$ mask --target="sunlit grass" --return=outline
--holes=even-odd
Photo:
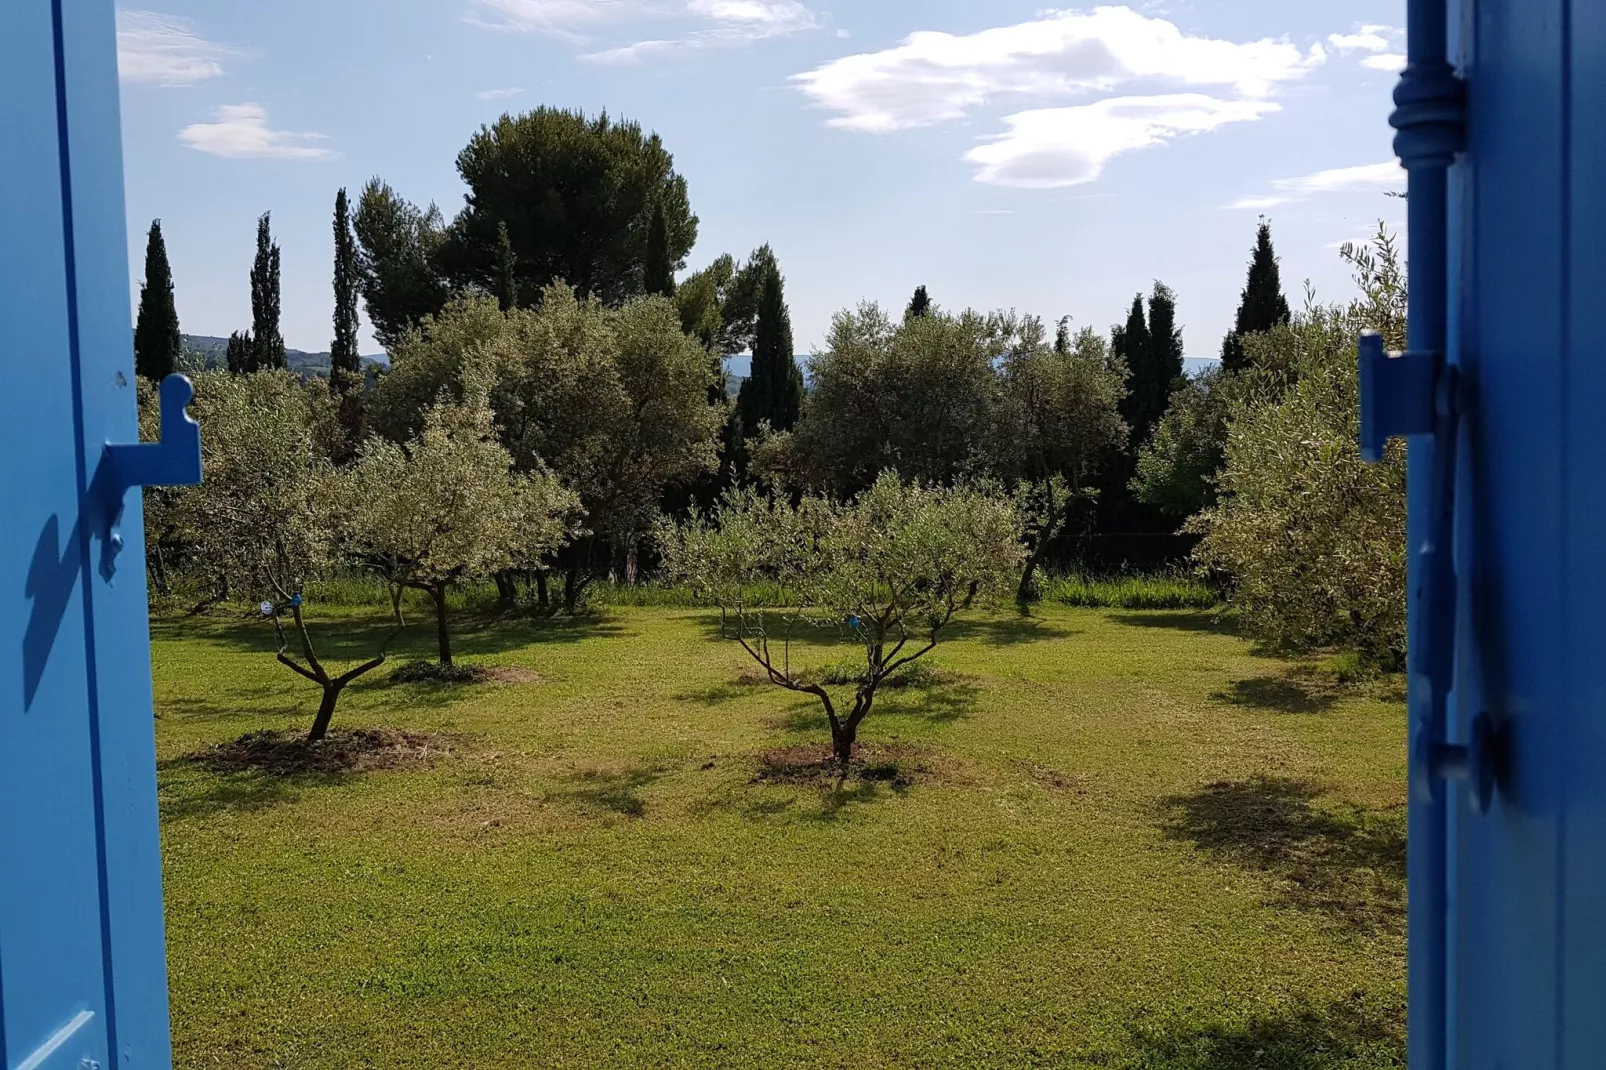
[[[476,686],[389,683],[383,669],[350,689],[334,726],[403,729],[410,765],[272,775],[197,761],[209,747],[260,729],[305,730],[317,693],[274,661],[271,628],[236,613],[157,620],[153,627],[174,1034],[178,1067],[845,1067],[1381,1068],[1403,1066],[1404,715],[1391,680],[1346,683],[1259,653],[1206,612],[1072,609],[1045,602],[1030,618],[1011,613],[962,622],[919,684],[884,693],[861,736],[893,774],[834,783],[764,779],[764,755],[828,738],[816,701],[763,684],[703,610],[607,608],[577,619],[513,620],[462,611],[456,646],[463,661],[523,673]],[[326,593],[312,625],[329,658],[365,658],[389,629],[383,609],[334,609]],[[824,679],[838,679],[855,646],[822,631],[793,652]],[[427,620],[397,640],[397,661],[431,652]]]

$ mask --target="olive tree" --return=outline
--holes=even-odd
[[[304,591],[310,578],[337,562],[340,553],[335,528],[340,490],[329,456],[340,437],[336,403],[324,389],[310,387],[286,372],[271,370],[236,376],[205,372],[197,377],[194,411],[206,430],[202,440],[206,479],[199,486],[168,493],[161,506],[166,525],[183,524],[194,539],[195,555],[236,592],[260,600],[278,635],[277,661],[320,687],[323,695],[307,739],[312,744],[324,739],[344,688],[386,662],[389,637],[381,644],[376,656],[342,672],[330,670],[319,657],[304,614]],[[301,659],[292,657],[282,618],[288,611]]]
[[[575,497],[548,472],[512,473],[510,455],[496,440],[490,409],[480,386],[462,403],[442,402],[427,410],[419,435],[402,445],[371,437],[345,479],[347,510],[342,527],[350,550],[364,559],[393,587],[424,591],[435,607],[439,659],[443,670],[453,668],[447,600],[448,591],[458,583],[492,574],[530,556],[549,553],[565,542],[576,505]]]
[[[501,311],[493,299],[460,298],[394,350],[393,370],[378,383],[370,407],[371,427],[397,444],[417,435],[430,406],[440,397],[461,401],[480,380],[495,420],[497,438],[519,473],[556,473],[579,497],[586,530],[548,554],[545,564],[564,574],[566,607],[576,609],[593,577],[650,532],[666,487],[714,469],[722,412],[707,401],[717,376],[702,345],[683,331],[676,307],[664,297],[637,298],[614,310],[579,296],[567,285],[554,284],[542,290],[537,308]]]
[[[722,635],[740,645],[775,685],[818,698],[830,724],[834,757],[846,775],[861,725],[872,711],[879,688],[894,674],[931,652],[955,616],[1009,588],[1022,562],[1021,523],[1009,498],[969,484],[947,488],[903,482],[891,472],[883,474],[849,504],[811,495],[797,502],[763,495],[751,488],[732,488],[710,512],[696,513],[679,525],[661,521],[658,534],[668,573],[720,608]],[[840,704],[825,685],[808,679],[790,657],[792,635],[801,626],[846,628],[864,645],[864,670],[854,683],[851,701]],[[768,611],[755,607],[754,592],[758,587],[782,592],[779,607]]]
[[[1024,524],[1027,552],[1017,588],[1017,599],[1024,603],[1033,598],[1035,575],[1051,540],[1063,530],[1077,504],[1092,501],[1098,493],[1093,480],[1111,456],[1125,445],[1128,429],[1119,412],[1126,391],[1125,364],[1111,355],[1102,337],[1087,328],[1077,333],[1063,349],[1048,342],[1042,322],[1028,317],[1006,330],[1008,342],[1000,368],[1000,395],[991,424],[989,470],[1012,484]]]
[[[1390,347],[1403,345],[1406,298],[1398,256],[1388,235],[1380,233],[1371,248],[1345,250],[1363,294],[1346,306],[1311,306],[1267,332],[1242,338],[1251,363],[1232,392],[1218,502],[1189,524],[1204,537],[1196,553],[1202,564],[1231,579],[1231,597],[1249,628],[1268,642],[1293,647],[1348,645],[1383,663],[1399,662],[1405,650],[1405,450],[1398,441],[1389,444],[1382,464],[1364,464],[1357,447],[1359,417],[1356,342],[1362,329],[1379,329]]]
[[[788,466],[802,473],[810,485],[848,496],[868,487],[881,472],[891,468],[907,479],[949,483],[971,469],[978,446],[985,442],[998,392],[997,359],[1007,346],[1010,318],[967,311],[956,316],[934,310],[926,316],[895,320],[877,305],[869,302],[834,316],[825,348],[810,359],[811,386],[799,424],[787,445],[795,460]]]

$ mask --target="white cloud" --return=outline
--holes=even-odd
[[[650,20],[679,24],[677,35],[593,51],[580,58],[603,63],[632,63],[654,53],[683,49],[696,49],[746,43],[818,27],[821,20],[799,0],[471,0],[470,22],[498,30],[548,34],[579,44],[593,43],[597,32],[617,24]]]
[[[1399,41],[1403,40],[1403,30],[1382,24],[1363,24],[1357,26],[1354,32],[1346,34],[1335,33],[1328,36],[1327,41],[1342,54],[1356,52],[1367,53],[1359,60],[1362,66],[1370,69],[1393,72],[1404,69],[1406,59],[1404,55],[1394,51]]]
[[[266,111],[256,102],[222,106],[216,109],[216,122],[195,124],[184,128],[178,135],[181,140],[197,151],[228,158],[316,159],[330,155],[329,149],[310,143],[323,139],[325,135],[314,133],[296,133],[270,129]]]
[[[233,54],[232,50],[200,37],[190,20],[145,10],[119,10],[117,14],[117,46],[119,75],[123,82],[176,86],[189,85],[224,74],[221,59]]]
[[[1383,192],[1398,189],[1405,183],[1405,173],[1396,160],[1379,163],[1324,170],[1309,175],[1272,181],[1274,192],[1268,195],[1242,197],[1227,207],[1235,209],[1263,209],[1327,193],[1361,191]]]
[[[477,99],[491,101],[511,98],[522,94],[526,91],[521,87],[507,87],[480,91],[475,94]]]
[[[467,21],[490,28],[510,31],[544,33],[567,38],[575,38],[579,31],[611,22],[650,13],[653,9],[645,0],[472,0],[471,14]]]
[[[1390,46],[1388,39],[1379,32],[1383,28],[1368,26],[1353,34],[1330,34],[1327,41],[1341,52],[1364,51],[1373,53],[1387,51]]]
[[[1075,185],[1095,180],[1110,159],[1124,152],[1161,145],[1178,137],[1209,131],[1227,123],[1250,121],[1281,109],[1275,102],[1260,100],[1224,100],[1201,94],[1177,94],[1156,96],[1111,98],[1088,105],[1025,111],[1007,117],[1008,131],[969,151],[965,158],[978,167],[976,177],[979,182],[1013,187],[1043,189]]]
[[[1125,7],[1102,7],[1083,12],[1056,12],[1028,22],[962,35],[928,31],[914,33],[893,49],[841,58],[794,77],[803,92],[824,108],[837,112],[830,125],[868,132],[887,132],[960,119],[979,107],[1010,96],[1049,99],[1107,90],[1142,79],[1192,86],[1220,86],[1252,99],[1267,96],[1279,85],[1301,77],[1327,57],[1319,44],[1305,53],[1292,43],[1267,39],[1245,43],[1188,35],[1166,19],[1148,17]]]

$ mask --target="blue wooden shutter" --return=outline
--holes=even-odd
[[[106,445],[137,439],[122,179],[113,4],[108,0],[19,0],[6,7],[6,33],[0,36],[0,101],[5,101],[7,150],[0,162],[0,477],[5,515],[0,525],[0,859],[0,1052],[7,1070],[170,1066],[142,529],[138,490],[124,494],[108,474]]]

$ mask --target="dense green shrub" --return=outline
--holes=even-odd
[[[1204,536],[1195,556],[1205,568],[1230,579],[1230,598],[1247,629],[1272,644],[1289,647],[1348,646],[1384,664],[1401,660],[1405,645],[1405,455],[1402,443],[1391,443],[1382,464],[1364,464],[1358,452],[1358,380],[1356,346],[1361,330],[1380,329],[1389,348],[1403,346],[1406,298],[1397,251],[1382,231],[1369,248],[1346,247],[1343,254],[1355,269],[1362,297],[1345,306],[1308,306],[1287,324],[1243,339],[1251,365],[1229,402],[1228,431],[1217,504],[1198,515],[1188,526]]]

